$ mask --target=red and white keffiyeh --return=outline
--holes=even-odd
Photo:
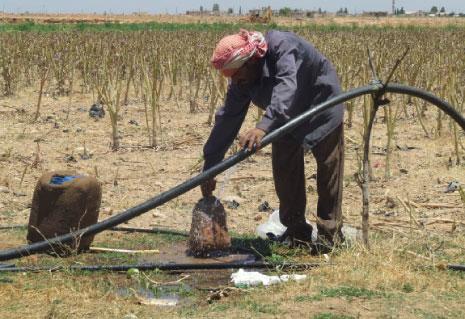
[[[253,57],[257,57],[260,58],[264,56],[267,51],[268,46],[262,33],[255,31],[250,32],[242,29],[238,34],[227,36],[220,40],[215,49],[211,58],[211,62],[214,67],[222,72],[225,76],[230,77],[248,60]]]

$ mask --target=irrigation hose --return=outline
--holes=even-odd
[[[243,268],[256,269],[265,269],[298,270],[306,270],[323,265],[318,263],[272,263],[261,261],[249,262],[211,263],[147,263],[124,265],[72,265],[67,267],[62,266],[20,267],[13,266],[7,267],[0,267],[0,273],[35,272],[45,271],[50,272],[61,270],[76,271],[118,271],[116,272],[127,271],[130,269],[136,269],[144,271],[150,270],[171,271],[204,270],[218,270]]]
[[[240,162],[255,153],[257,149],[250,150],[244,148],[235,154],[224,160],[215,166],[180,184],[140,204],[100,222],[74,232],[62,235],[32,244],[0,251],[0,261],[3,261],[26,256],[45,251],[53,245],[68,243],[79,237],[92,235],[96,234],[130,220],[175,198],[198,186],[203,182],[215,176]],[[317,114],[334,106],[358,97],[369,94],[392,93],[406,94],[423,99],[435,105],[457,122],[461,128],[465,131],[465,119],[452,105],[430,93],[418,88],[396,84],[388,84],[384,86],[378,83],[374,83],[341,94],[325,102],[320,104],[291,120],[281,127],[267,134],[262,141],[261,148],[266,146],[310,119]]]
[[[122,272],[131,269],[137,269],[143,271],[153,270],[168,271],[181,271],[204,270],[219,270],[244,268],[249,269],[267,269],[294,270],[307,270],[326,265],[331,265],[326,263],[270,263],[262,261],[255,261],[253,262],[214,263],[147,263],[124,265],[74,265],[66,267],[64,266],[48,266],[26,267],[17,267],[13,264],[0,264],[0,273],[40,272],[44,271],[49,272],[53,272],[62,270],[73,271],[107,271]],[[465,265],[455,264],[447,264],[444,269],[456,271],[465,271]]]

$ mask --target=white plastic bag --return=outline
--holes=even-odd
[[[256,229],[256,233],[260,238],[264,239],[268,239],[267,233],[271,233],[277,237],[279,237],[286,231],[287,227],[283,225],[280,221],[279,214],[279,210],[275,210],[269,217],[268,221],[259,225]]]
[[[262,274],[259,272],[247,272],[240,268],[237,272],[231,274],[231,280],[235,286],[256,286],[261,285],[266,286],[280,282],[279,276],[269,276]]]
[[[276,276],[271,276],[265,275],[259,272],[247,272],[240,268],[237,272],[231,274],[231,280],[236,287],[247,286],[245,287],[257,286],[261,285],[266,286],[283,282],[286,282],[290,280],[298,281],[306,279],[308,277],[305,275],[300,275],[296,274]]]

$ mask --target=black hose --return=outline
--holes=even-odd
[[[465,271],[465,265],[455,264],[448,264],[447,267],[447,269],[451,270],[460,271]]]
[[[329,264],[311,263],[269,263],[261,261],[253,261],[255,262],[211,263],[147,263],[127,265],[75,265],[67,267],[63,266],[16,267],[15,265],[5,265],[0,268],[0,273],[36,272],[44,271],[51,272],[62,270],[87,271],[115,271],[119,272],[131,269],[138,269],[144,271],[157,269],[161,271],[213,270],[236,269],[240,268],[255,269],[274,269],[278,268],[282,270],[306,270]],[[449,264],[445,267],[450,270],[459,271],[465,271],[465,265]]]
[[[72,241],[76,238],[83,236],[93,235],[132,219],[181,195],[198,186],[203,182],[215,176],[245,159],[255,153],[255,149],[251,151],[243,149],[213,167],[182,183],[177,186],[154,197],[138,205],[98,223],[79,230],[72,233],[59,236],[43,241],[20,247],[0,251],[0,261],[8,260],[18,258],[47,250],[53,245],[67,243]],[[428,92],[417,88],[396,84],[389,84],[385,86],[378,83],[351,90],[349,92],[343,93],[319,105],[291,120],[281,127],[266,135],[262,141],[262,148],[281,137],[317,114],[329,108],[355,98],[368,94],[378,93],[382,92],[387,93],[395,93],[406,94],[421,98],[435,105],[456,121],[464,131],[465,129],[465,119],[453,106]]]
[[[228,269],[249,268],[262,269],[264,268],[273,269],[277,268],[282,269],[302,270],[314,268],[319,266],[322,264],[314,263],[272,263],[260,261],[255,261],[253,262],[241,262],[219,263],[148,263],[125,265],[86,265],[58,266],[52,267],[48,266],[34,267],[8,267],[0,268],[0,273],[15,272],[33,272],[46,271],[51,272],[61,270],[86,271],[126,271],[133,268],[141,270],[153,270],[157,269],[163,271],[196,270],[215,270]]]

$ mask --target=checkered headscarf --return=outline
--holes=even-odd
[[[253,57],[258,57],[260,58],[264,56],[267,50],[267,44],[262,33],[255,31],[249,31],[241,29],[241,31],[237,34],[227,36],[220,40],[213,53],[211,60],[212,65],[226,76],[230,77],[248,60]]]

